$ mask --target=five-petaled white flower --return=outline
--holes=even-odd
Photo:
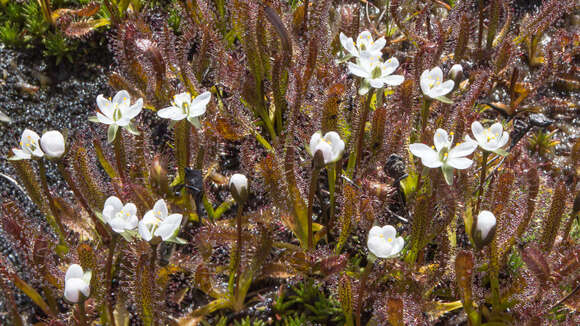
[[[143,100],[141,97],[131,106],[131,98],[129,94],[126,90],[121,90],[114,96],[112,100],[105,98],[102,94],[97,96],[97,105],[100,111],[101,112],[97,112],[96,117],[90,117],[89,120],[93,122],[98,122],[109,125],[108,136],[108,141],[112,142],[115,138],[118,127],[123,127],[133,134],[137,134],[139,133],[135,127],[131,124],[131,120],[137,116],[141,111],[143,107]]]
[[[496,223],[496,219],[493,213],[487,210],[483,210],[477,215],[476,223],[474,227],[472,227],[472,236],[475,243],[477,247],[481,249],[490,242],[495,234]]]
[[[453,173],[454,169],[465,169],[471,166],[473,161],[465,157],[473,152],[478,145],[472,141],[465,141],[452,148],[451,147],[453,140],[453,132],[449,136],[446,131],[442,129],[437,129],[434,138],[434,148],[421,143],[410,144],[409,148],[412,154],[421,158],[423,165],[429,168],[441,168],[447,184],[451,185],[453,182]]]
[[[64,154],[65,150],[65,140],[63,135],[59,131],[53,130],[44,133],[40,139],[40,144],[42,149],[47,157],[52,158],[60,158]]]
[[[171,240],[174,236],[176,231],[180,226],[182,219],[182,214],[174,214],[168,215],[168,211],[167,206],[164,200],[160,199],[155,204],[153,209],[147,212],[139,223],[139,233],[144,240],[150,241],[155,237],[159,237],[164,241]]]
[[[239,203],[244,203],[248,196],[248,180],[246,176],[242,174],[236,173],[230,177],[229,184],[230,191],[235,200]]]
[[[366,94],[369,90],[369,86],[375,88],[382,88],[386,85],[397,86],[404,82],[404,77],[400,75],[392,75],[399,65],[397,58],[391,58],[382,63],[378,57],[369,57],[363,56],[359,58],[359,59],[357,64],[348,61],[348,70],[354,75],[363,78],[363,82],[359,90],[359,94],[362,95]]]
[[[469,136],[465,137],[470,141],[473,141],[486,151],[493,152],[502,155],[506,154],[500,149],[506,145],[509,139],[509,135],[507,131],[503,131],[503,127],[501,123],[497,122],[488,128],[484,128],[480,122],[476,121],[472,123],[471,127],[475,140],[472,140]]]
[[[367,240],[367,246],[371,253],[377,257],[382,258],[388,258],[393,256],[397,254],[401,251],[404,246],[404,239],[401,237],[396,237],[396,229],[390,225],[383,226],[385,227],[373,226],[370,231]]]
[[[449,102],[449,100],[444,98],[444,96],[452,91],[454,87],[454,81],[452,80],[443,81],[443,72],[438,66],[430,70],[426,70],[421,74],[420,79],[420,86],[424,95],[428,96],[429,98],[441,100],[445,102]]]
[[[179,121],[180,120],[186,119],[197,128],[200,128],[199,117],[205,113],[207,104],[209,103],[211,96],[210,92],[206,91],[193,99],[192,98],[190,93],[186,92],[175,95],[170,107],[165,108],[158,111],[158,117]]]
[[[77,303],[88,297],[90,294],[90,285],[91,273],[90,271],[84,272],[81,266],[77,264],[71,264],[68,269],[65,276],[65,283],[64,296],[66,300],[72,303]]]
[[[21,139],[19,144],[21,148],[13,148],[12,150],[14,154],[10,159],[15,160],[32,159],[32,156],[37,157],[43,157],[44,153],[41,148],[39,142],[40,137],[37,133],[29,129],[25,129],[21,135]]]
[[[342,47],[347,51],[350,57],[358,58],[362,56],[379,57],[383,54],[381,52],[384,47],[387,41],[382,37],[374,41],[370,32],[368,31],[364,31],[359,34],[356,44],[352,38],[347,36],[341,32],[339,36]]]
[[[137,208],[135,204],[131,203],[123,204],[119,198],[115,196],[111,196],[105,201],[102,214],[106,223],[110,225],[113,230],[118,233],[122,233],[126,231],[134,230],[137,226],[139,221],[136,214],[137,212]]]
[[[313,157],[317,151],[321,151],[324,159],[324,164],[327,164],[335,162],[339,160],[345,147],[345,144],[337,133],[333,131],[327,132],[323,137],[320,131],[313,134],[310,140],[309,151]]]

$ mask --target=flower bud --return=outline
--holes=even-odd
[[[447,75],[457,83],[461,80],[463,79],[463,69],[461,65],[460,64],[456,64],[452,66]]]
[[[229,185],[230,191],[232,195],[238,204],[243,203],[247,200],[248,196],[248,181],[246,175],[236,173],[230,177]]]
[[[45,154],[49,158],[60,158],[64,154],[65,150],[65,140],[63,135],[59,131],[53,130],[47,132],[43,134],[40,140],[40,144],[41,148]]]
[[[486,210],[484,210],[479,213],[473,224],[472,231],[472,237],[474,241],[475,246],[479,249],[481,249],[485,246],[491,242],[495,234],[496,226],[496,219],[493,213]]]

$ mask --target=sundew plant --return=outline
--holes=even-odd
[[[0,226],[21,262],[0,253],[0,287],[10,325],[468,325],[574,325],[580,323],[580,191],[580,137],[568,144],[567,154],[552,162],[555,132],[561,127],[551,119],[555,113],[578,117],[579,3],[572,0],[547,0],[524,12],[520,1],[502,0],[431,1],[401,0],[354,1],[186,0],[160,2],[104,0],[100,6],[107,24],[75,11],[74,27],[87,20],[93,28],[105,26],[114,63],[109,78],[110,92],[95,97],[90,116],[87,130],[23,130],[2,153],[13,166],[14,178],[45,218],[30,217],[15,198],[1,198]],[[69,192],[62,193],[46,180],[47,169],[54,169]],[[14,297],[24,294],[34,308],[25,313]],[[50,2],[38,1],[49,10]]]

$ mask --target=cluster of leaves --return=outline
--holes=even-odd
[[[570,322],[578,308],[580,283],[577,230],[580,201],[575,193],[580,175],[580,145],[574,145],[568,163],[573,169],[544,172],[529,149],[547,141],[527,142],[527,132],[548,127],[531,118],[541,103],[566,108],[570,106],[544,96],[552,82],[566,83],[578,61],[573,34],[557,23],[575,9],[574,1],[546,1],[535,13],[516,22],[508,0],[456,1],[453,8],[441,1],[393,1],[337,4],[332,1],[257,1],[183,0],[163,19],[144,13],[119,17],[111,42],[118,69],[109,76],[112,88],[128,90],[134,98],[144,98],[146,108],[153,112],[169,105],[173,96],[185,91],[197,95],[208,89],[213,95],[199,129],[182,120],[171,127],[157,119],[152,129],[144,118],[139,121],[139,136],[119,131],[112,149],[101,144],[104,127],[71,139],[67,156],[56,164],[73,197],[65,198],[49,188],[42,169],[37,175],[34,162],[13,161],[22,185],[48,222],[31,220],[14,202],[4,201],[0,225],[32,270],[33,279],[23,280],[6,259],[0,256],[1,287],[11,303],[15,286],[38,306],[45,321],[54,325],[98,320],[101,324],[196,325],[207,319],[219,324],[261,325],[264,321],[251,314],[261,306],[273,323],[296,326],[310,323],[420,325],[444,322],[454,313],[471,325],[536,324],[559,318]],[[473,121],[500,121],[511,133],[508,157],[474,154],[475,166],[461,172],[449,187],[438,170],[424,170],[406,149],[411,142],[430,143],[437,128],[449,129],[461,140]],[[406,82],[393,89],[381,89],[366,97],[357,95],[359,81],[348,76],[345,67],[336,63],[340,32],[354,37],[363,29],[388,38],[385,55],[398,57]],[[185,216],[179,235],[188,243],[151,246],[144,241],[119,238],[98,216],[107,197],[114,194],[145,213],[159,197]],[[462,63],[466,77],[449,96],[455,103],[436,102],[421,111],[420,73],[435,66],[449,67],[454,63]],[[304,146],[317,130],[338,132],[347,145],[344,158],[326,169],[308,197],[312,162]],[[394,224],[407,243],[399,258],[373,261],[367,258],[366,237],[372,225]],[[91,296],[75,308],[61,303],[65,267],[73,262],[92,272]],[[237,256],[234,201],[227,190],[227,174],[243,172],[251,182],[247,205],[238,211],[243,222],[241,256]],[[484,207],[498,217],[494,239],[484,249],[474,249],[471,229],[478,212]],[[13,324],[25,324],[15,304],[8,305]],[[310,240],[309,217],[314,213],[316,222]],[[50,227],[54,233],[40,232],[39,224]],[[551,37],[548,43],[538,42],[545,33]],[[295,286],[286,295],[287,283]]]
[[[64,0],[14,1],[2,0],[0,4],[0,42],[10,47],[17,48],[41,48],[44,56],[55,58],[57,64],[65,58],[72,63],[82,41],[87,39],[96,30],[103,27],[118,23],[129,15],[129,12],[137,12],[144,6],[140,0],[128,1],[114,1],[106,0],[101,2],[88,0]]]

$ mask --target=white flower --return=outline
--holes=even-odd
[[[381,52],[384,47],[387,41],[382,37],[374,41],[369,31],[364,31],[359,34],[356,44],[351,37],[348,37],[341,32],[339,36],[342,47],[348,52],[350,56],[358,58],[365,55],[373,57],[379,57],[383,54]]]
[[[58,131],[55,130],[46,132],[41,136],[40,143],[42,149],[47,157],[52,158],[60,158],[64,154],[65,150],[65,140],[63,135]]]
[[[242,174],[236,173],[230,177],[229,183],[229,187],[232,194],[235,200],[239,202],[243,202],[247,199],[248,193],[248,180],[246,176]]]
[[[84,272],[81,266],[77,264],[71,264],[68,269],[65,276],[65,284],[64,295],[65,299],[72,303],[78,303],[82,299],[87,298],[90,294],[90,287],[91,271]]]
[[[137,116],[141,111],[143,107],[143,101],[140,97],[132,106],[129,93],[125,90],[121,90],[114,96],[112,100],[106,99],[102,94],[97,96],[97,105],[100,111],[101,112],[97,112],[96,117],[90,117],[89,120],[93,122],[98,122],[109,125],[108,136],[108,143],[112,142],[115,138],[118,127],[122,127],[134,134],[140,134],[131,123],[131,120]]]
[[[398,86],[404,81],[404,77],[400,75],[390,75],[396,70],[399,65],[397,58],[389,58],[386,62],[382,62],[376,57],[371,57],[361,56],[357,64],[350,62],[348,64],[349,72],[364,79],[358,94],[363,95],[367,93],[369,89],[369,85],[374,88],[382,88],[386,85],[394,86]]]
[[[131,203],[123,205],[120,199],[115,196],[110,196],[105,202],[102,214],[106,223],[110,225],[113,230],[118,233],[122,233],[136,228],[139,221],[136,215],[137,211],[135,204]]]
[[[97,112],[97,118],[99,122],[109,125],[116,125],[122,127],[128,126],[133,118],[137,116],[141,112],[143,105],[143,100],[140,98],[131,106],[131,99],[129,94],[126,90],[122,90],[117,92],[112,101],[105,98],[102,94],[97,96],[97,105],[101,112]]]
[[[475,141],[468,136],[467,135],[467,139],[476,143],[483,149],[490,152],[496,152],[503,155],[500,149],[507,144],[509,138],[509,134],[505,131],[503,131],[503,127],[501,123],[498,122],[493,124],[491,127],[487,128],[483,127],[480,122],[476,121],[472,123],[471,127]]]
[[[16,160],[29,159],[33,156],[38,157],[43,157],[44,153],[41,148],[39,142],[40,137],[37,133],[29,129],[25,129],[21,135],[21,139],[19,144],[21,148],[12,148],[14,156],[9,159]]]
[[[472,232],[473,239],[477,247],[481,249],[486,245],[492,240],[495,233],[496,223],[496,219],[493,213],[486,210],[482,210],[478,215],[476,221],[476,225],[473,227]]]
[[[396,237],[396,231],[394,227],[390,225],[383,226],[385,227],[373,226],[370,230],[367,241],[367,246],[371,253],[380,258],[388,258],[393,256],[399,253],[402,249],[404,245],[404,239],[401,237]]]
[[[198,118],[205,113],[207,104],[209,103],[211,96],[210,92],[207,91],[192,99],[191,94],[187,92],[178,94],[174,96],[174,100],[171,102],[172,106],[159,110],[157,114],[159,117],[178,121],[181,120],[186,119],[197,128],[200,128],[200,123]]]
[[[340,158],[345,147],[344,143],[336,132],[332,131],[326,133],[323,138],[321,132],[317,132],[312,135],[310,142],[309,150],[311,155],[314,156],[317,151],[321,151],[324,159],[324,164],[336,162]]]
[[[421,158],[423,165],[429,168],[437,168],[441,167],[443,173],[447,184],[451,185],[453,182],[453,173],[454,169],[465,169],[471,166],[473,161],[465,157],[473,152],[478,145],[472,141],[465,141],[452,148],[451,147],[453,139],[453,133],[449,136],[445,130],[441,129],[437,129],[434,138],[434,148],[421,143],[416,143],[409,146],[411,153],[416,156]]]
[[[453,90],[454,85],[454,81],[452,80],[443,81],[443,71],[438,67],[436,67],[431,70],[426,70],[421,74],[420,79],[420,84],[423,94],[433,99],[437,99],[449,93]]]
[[[459,64],[454,64],[451,68],[448,73],[448,76],[455,81],[456,81],[462,78],[463,76],[463,69],[461,65]]]
[[[149,241],[153,239],[153,237],[159,236],[164,241],[168,240],[174,237],[175,232],[180,226],[182,219],[182,214],[174,214],[168,215],[168,210],[164,200],[160,199],[155,204],[153,209],[147,212],[139,223],[139,233],[144,240]]]

